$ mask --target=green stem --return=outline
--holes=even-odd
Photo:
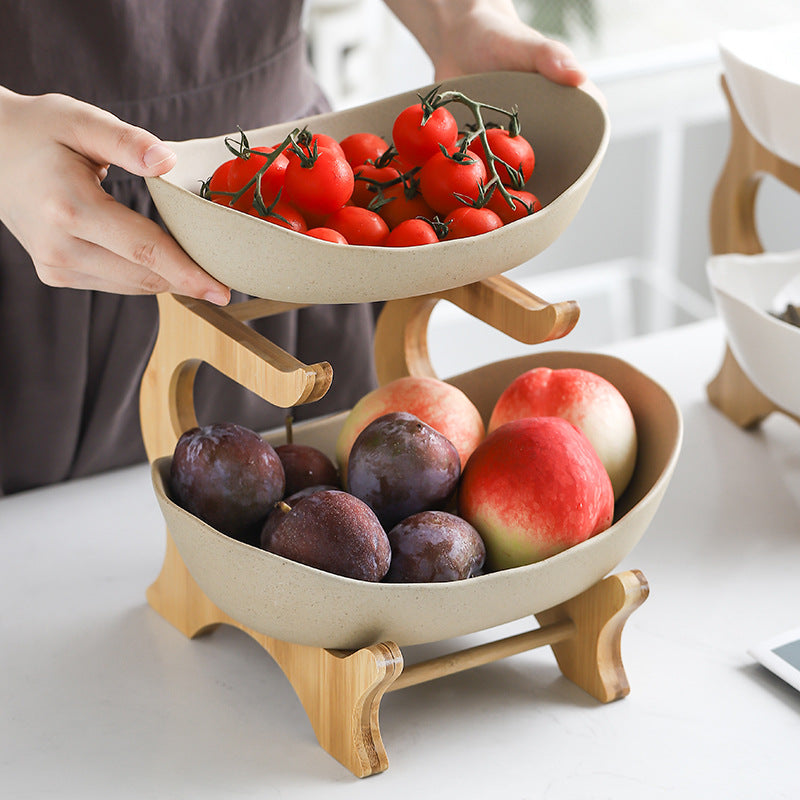
[[[494,183],[497,189],[510,207],[514,208],[514,200],[500,179],[497,169],[496,162],[500,162],[509,170],[509,174],[513,175],[513,169],[501,159],[492,152],[486,133],[487,128],[482,113],[484,109],[505,115],[509,118],[509,128],[515,130],[515,135],[519,135],[519,125],[518,114],[516,110],[511,111],[488,104],[476,101],[457,91],[447,91],[438,94],[432,103],[437,107],[455,102],[465,106],[471,111],[475,121],[475,130],[466,136],[461,146],[462,150],[466,149],[472,141],[479,137],[486,156],[489,175],[488,184]]]

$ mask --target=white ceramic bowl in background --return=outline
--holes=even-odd
[[[152,476],[155,493],[173,540],[190,573],[207,597],[233,619],[264,635],[311,646],[352,649],[390,639],[401,646],[441,640],[479,631],[545,610],[584,591],[614,569],[639,541],[661,502],[677,461],[682,435],[680,411],[666,391],[649,378],[619,358],[597,354],[552,351],[498,362],[451,379],[473,400],[486,419],[503,388],[515,377],[533,366],[578,367],[593,370],[616,385],[633,409],[639,445],[637,465],[630,485],[617,503],[614,525],[599,535],[538,563],[454,582],[399,584],[358,581],[311,568],[229,538],[179,507],[170,497],[168,484],[171,456],[153,463]],[[332,454],[343,414],[296,425],[294,440],[312,444]],[[274,444],[284,441],[282,431],[270,437]]]
[[[751,255],[731,254],[712,256],[707,263],[707,274],[718,311],[726,327],[728,342],[741,368],[756,388],[777,406],[795,415],[800,415],[800,328],[776,318],[775,313],[783,313],[788,303],[800,305],[800,250],[791,252]]]
[[[728,86],[738,111],[748,129],[759,143],[782,158],[794,164],[800,164],[800,25],[791,25],[775,30],[744,31],[733,30],[722,33],[717,39]]]
[[[545,205],[538,213],[482,236],[410,248],[383,248],[336,245],[305,236],[200,198],[199,188],[219,164],[231,157],[224,144],[224,136],[173,143],[179,162],[165,177],[147,179],[148,187],[166,227],[189,255],[207,271],[228,286],[259,297],[298,303],[341,303],[378,301],[425,294],[467,284],[515,268],[541,252],[561,235],[579,209],[602,161],[608,142],[608,118],[602,105],[587,91],[557,85],[534,73],[494,72],[443,81],[442,89],[456,89],[476,100],[507,108],[518,107],[523,136],[529,137],[536,154],[536,166],[528,187]],[[312,132],[326,133],[340,139],[353,132],[370,131],[390,138],[393,119],[406,105],[419,101],[416,90],[361,106],[247,132],[251,147],[280,142],[293,128],[307,125]],[[470,120],[463,106],[450,106],[461,123]],[[487,122],[495,117],[486,111]]]

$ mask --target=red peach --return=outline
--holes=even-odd
[[[347,462],[352,445],[360,432],[372,421],[385,414],[393,412],[406,412],[414,415],[450,440],[458,452],[462,468],[472,452],[485,435],[485,426],[479,411],[465,393],[448,383],[431,377],[405,376],[381,386],[364,396],[355,404],[346,418],[336,443],[336,456],[342,478],[347,475]]]
[[[459,514],[477,529],[486,544],[488,567],[493,570],[522,566],[550,557],[606,529],[613,522],[614,500],[610,479],[597,454],[585,435],[571,423],[559,417],[529,417],[504,424],[490,433],[472,454],[463,472],[459,493]]]
[[[526,417],[547,416],[562,417],[580,428],[592,444],[609,474],[614,490],[615,499],[619,498],[632,477],[637,453],[637,437],[634,419],[629,406],[619,390],[606,379],[590,371],[574,368],[551,369],[539,366],[520,375],[502,392],[493,410],[488,427],[489,432],[509,421]]]

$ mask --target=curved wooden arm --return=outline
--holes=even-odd
[[[172,452],[181,433],[197,424],[193,393],[195,376],[201,363],[205,362],[274,405],[285,408],[319,399],[327,392],[332,380],[332,368],[327,362],[305,365],[246,325],[245,321],[287,310],[297,306],[257,300],[221,308],[206,302],[169,294],[162,294],[158,296],[160,318],[158,338],[142,380],[140,394],[140,419],[147,454],[150,461]]]
[[[735,253],[756,254],[764,251],[757,232],[755,213],[756,195],[762,179],[766,175],[771,175],[794,190],[800,192],[800,167],[781,158],[758,142],[745,125],[735,105],[724,75],[720,81],[730,109],[730,147],[727,159],[714,190],[711,203],[710,220],[711,250],[715,254]]]
[[[534,295],[504,276],[500,275],[467,285],[427,295],[386,302],[378,321],[375,334],[375,362],[378,379],[381,384],[408,375],[437,377],[428,354],[427,331],[431,313],[439,300],[447,300],[482,321],[523,343],[534,344],[563,337],[572,330],[579,318],[579,308],[575,300],[551,304]]]

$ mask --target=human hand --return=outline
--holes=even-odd
[[[157,176],[170,170],[177,157],[151,133],[123,122],[108,112],[63,95],[22,96],[0,87],[0,219],[30,254],[40,281],[50,286],[97,290],[121,294],[151,294],[168,291],[224,305],[230,300],[230,290],[203,271],[158,224],[115,201],[100,185],[111,163],[139,176]]]
[[[546,37],[521,21],[511,0],[454,0],[434,3],[429,0],[385,0],[388,6],[416,37],[433,62],[436,81],[465,74],[499,70],[536,71],[557,83],[578,87],[586,81],[586,76],[569,48],[565,44]]]

